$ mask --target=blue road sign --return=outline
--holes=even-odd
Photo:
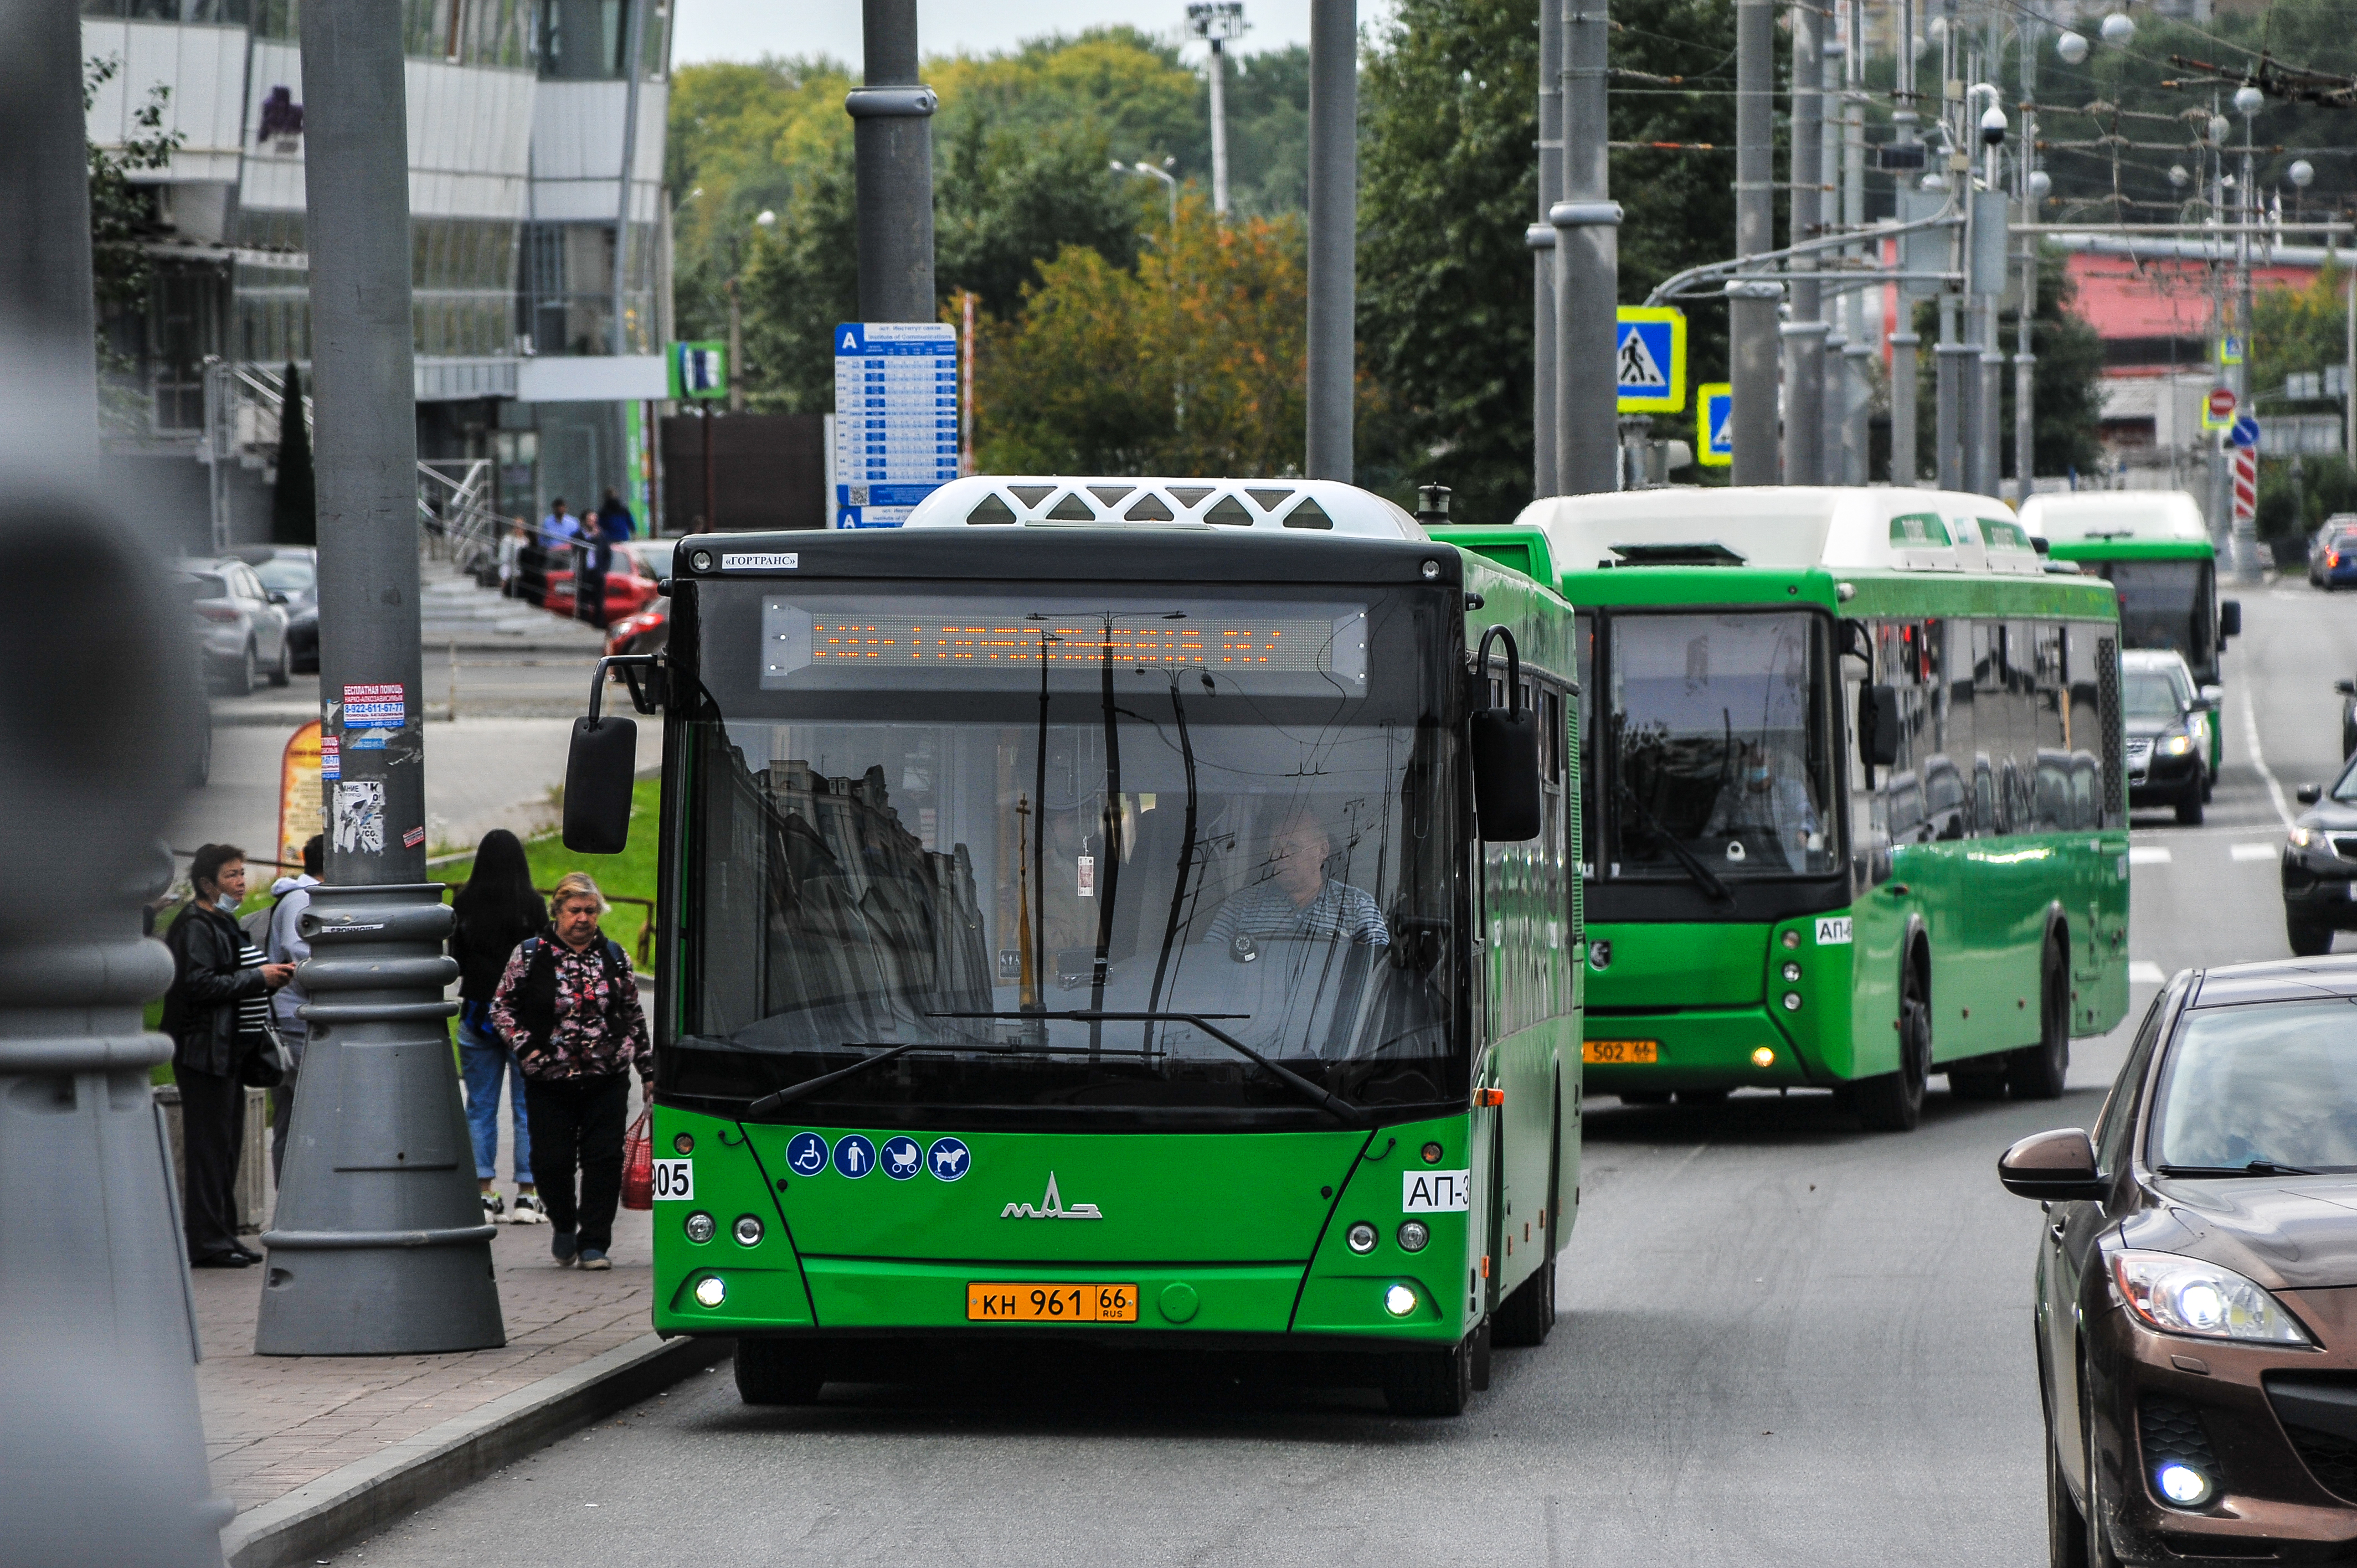
[[[836,528],[898,527],[931,489],[956,478],[959,465],[958,346],[954,328],[946,323],[846,323],[835,327],[835,489],[833,523]]]
[[[812,1132],[803,1132],[793,1135],[787,1146],[787,1164],[796,1174],[805,1176],[813,1176],[823,1172],[829,1163],[830,1152],[828,1143],[823,1136]]]
[[[1685,395],[1686,323],[1682,311],[1667,306],[1620,306],[1618,311],[1616,372],[1620,413],[1674,413],[1684,407]]]
[[[2261,435],[2259,423],[2254,415],[2244,413],[2237,418],[2231,430],[2229,439],[2234,446],[2255,449],[2260,446]]]
[[[834,1164],[836,1170],[846,1178],[858,1179],[870,1173],[877,1164],[876,1149],[873,1143],[863,1135],[850,1133],[836,1140],[834,1151]]]
[[[1731,427],[1732,399],[1730,383],[1709,383],[1696,388],[1697,428],[1696,461],[1703,466],[1731,466],[1733,445]]]

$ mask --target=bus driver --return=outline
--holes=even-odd
[[[1809,852],[1823,848],[1822,829],[1804,784],[1781,775],[1770,748],[1760,743],[1744,747],[1745,756],[1734,776],[1722,785],[1704,830],[1703,837],[1729,837],[1728,859],[1742,859],[1739,844],[1743,837],[1770,840],[1780,845],[1789,867],[1797,871],[1807,865]]]
[[[1239,939],[1272,937],[1347,937],[1360,945],[1389,946],[1391,937],[1375,900],[1362,889],[1327,878],[1325,865],[1332,852],[1329,836],[1313,814],[1299,810],[1281,820],[1269,839],[1270,877],[1240,892],[1222,906],[1210,927],[1209,939],[1232,947]]]

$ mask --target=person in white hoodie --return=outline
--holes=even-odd
[[[302,848],[303,873],[296,876],[277,878],[271,888],[274,901],[263,950],[269,962],[298,964],[310,956],[310,943],[299,933],[299,918],[310,902],[310,889],[320,885],[324,854],[324,836],[316,834]],[[271,1090],[273,1180],[280,1176],[308,1025],[296,1010],[308,999],[299,982],[291,981],[272,995],[274,1018],[290,1066],[284,1084]]]

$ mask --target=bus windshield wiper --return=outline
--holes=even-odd
[[[2286,1176],[2298,1176],[2322,1174],[2312,1170],[2280,1164],[2263,1158],[2255,1158],[2240,1166],[2198,1166],[2166,1165],[2158,1167],[2161,1174],[2175,1176],[2196,1177],[2264,1177]]]
[[[1208,1020],[1249,1018],[1251,1015],[1207,1015],[1164,1011],[1139,1012],[1080,1009],[1056,1012],[929,1013],[931,1017],[957,1019],[1033,1020],[1060,1020],[1099,1025],[1114,1022],[1168,1023],[1174,1022],[1190,1024],[1266,1070],[1303,1098],[1347,1125],[1362,1127],[1370,1124],[1363,1111],[1275,1062],[1212,1024]]]
[[[1733,903],[1733,895],[1724,883],[1676,837],[1669,832],[1644,805],[1631,787],[1624,781],[1620,784],[1620,794],[1624,800],[1642,820],[1650,832],[1663,845],[1692,878],[1716,901]]]
[[[761,1096],[746,1107],[746,1118],[764,1117],[783,1106],[812,1096],[844,1080],[912,1051],[1011,1053],[1012,1047],[963,1042],[908,1042],[883,1047],[881,1043],[846,1043],[843,1048],[881,1048],[881,1054],[870,1057],[832,1072],[825,1073]]]

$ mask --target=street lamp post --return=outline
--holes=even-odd
[[[1168,193],[1169,224],[1174,247],[1177,236],[1179,180],[1167,168],[1141,161],[1126,165],[1116,159],[1109,165],[1113,172],[1153,177],[1165,185]],[[1167,158],[1166,163],[1173,162],[1176,158]]]
[[[1216,0],[1187,5],[1188,36],[1204,40],[1210,48],[1209,75],[1212,176],[1212,200],[1214,215],[1224,220],[1230,212],[1226,134],[1224,116],[1224,50],[1227,43],[1240,37],[1246,28],[1241,0]]]

